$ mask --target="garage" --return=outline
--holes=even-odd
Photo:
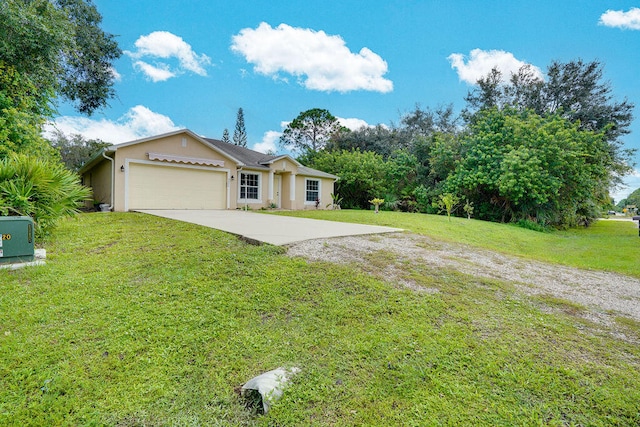
[[[227,172],[210,168],[184,165],[135,163],[129,163],[129,165],[125,180],[127,210],[144,209],[227,209],[227,203]]]

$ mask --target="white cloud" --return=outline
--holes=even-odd
[[[44,130],[48,135],[57,129],[67,135],[79,134],[88,139],[99,139],[114,144],[125,142],[168,132],[179,129],[169,117],[152,111],[145,106],[137,105],[131,109],[116,121],[104,119],[96,120],[79,116],[65,116],[57,118],[53,123],[49,123]]]
[[[635,30],[640,30],[640,8],[633,7],[628,12],[609,10],[602,14],[599,21],[599,25],[604,25],[604,26]]]
[[[150,79],[154,82],[164,81],[176,76],[176,74],[170,70],[168,64],[162,64],[158,67],[154,66],[143,61],[136,61],[133,67],[141,71]]]
[[[260,143],[256,143],[253,147],[253,150],[264,153],[271,152],[276,152],[278,151],[277,147],[277,143],[282,133],[277,131],[270,130],[264,133],[262,141]]]
[[[125,51],[124,53],[134,60],[134,67],[142,72],[154,82],[163,81],[188,71],[203,76],[207,75],[205,67],[211,64],[211,60],[207,55],[203,54],[199,55],[194,52],[191,46],[180,37],[165,31],[156,31],[145,36],[141,36],[135,43],[136,51]],[[175,58],[174,65],[158,60],[167,60]],[[148,60],[153,60],[155,64],[149,64]],[[143,58],[148,61],[142,61]]]
[[[297,78],[299,83],[308,89],[329,92],[333,91],[344,92],[359,90],[375,91],[385,93],[393,90],[393,82],[382,77],[388,70],[387,63],[378,55],[364,46],[357,54],[351,52],[340,36],[328,35],[323,31],[292,27],[283,23],[275,28],[263,22],[256,29],[248,28],[243,29],[232,38],[231,50],[240,54],[250,63],[254,64],[255,72],[278,79],[285,79],[280,73],[291,75]]]
[[[345,127],[353,131],[359,130],[365,127],[376,127],[368,124],[365,120],[354,118],[342,118],[338,117],[338,121],[340,125]]]
[[[516,73],[523,66],[528,64],[515,58],[512,53],[500,50],[492,50],[486,51],[479,49],[473,49],[470,53],[467,63],[465,55],[458,53],[451,54],[447,59],[450,61],[452,68],[457,70],[459,79],[469,84],[475,85],[479,79],[488,75],[493,68],[497,68],[502,74],[504,78],[509,78],[510,75]],[[537,67],[531,66],[533,71],[538,78],[543,79],[542,71]]]

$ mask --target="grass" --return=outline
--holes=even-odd
[[[450,222],[446,216],[417,214],[382,211],[377,215],[370,211],[347,210],[335,211],[309,210],[309,211],[275,212],[276,214],[339,221],[361,223],[395,227],[441,240],[465,244],[532,259],[582,268],[616,272],[640,278],[640,266],[639,260],[640,241],[637,222],[605,220],[598,221],[590,227],[563,231],[541,232],[529,230],[509,224],[503,224],[452,217]]]
[[[78,425],[154,426],[165,425],[294,425],[527,425],[578,426],[637,425],[640,421],[640,348],[635,344],[640,338],[637,322],[626,322],[629,341],[618,339],[571,314],[572,310],[541,311],[540,300],[529,300],[504,283],[480,279],[447,270],[432,270],[420,264],[402,264],[406,277],[439,292],[433,295],[400,289],[357,268],[288,258],[278,247],[250,245],[222,232],[141,214],[86,214],[63,223],[47,244],[47,266],[0,272],[0,426]],[[233,389],[252,377],[279,366],[296,366],[302,369],[267,416],[256,416],[246,410]],[[396,261],[384,253],[372,259],[381,266]]]

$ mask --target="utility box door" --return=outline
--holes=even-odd
[[[34,227],[32,218],[28,217],[0,217],[0,263],[7,263],[26,262],[34,260]]]

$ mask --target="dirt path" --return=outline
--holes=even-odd
[[[341,263],[368,263],[367,258],[376,252],[389,253],[401,262],[409,262],[436,267],[448,267],[467,274],[510,282],[527,295],[547,294],[579,304],[589,309],[586,317],[599,323],[612,324],[612,316],[622,315],[640,322],[640,280],[619,274],[585,270],[528,260],[459,244],[452,244],[436,241],[424,236],[408,233],[392,233],[380,235],[311,240],[291,245],[288,250],[289,256],[301,256],[311,260],[319,260]],[[383,271],[387,279],[421,291],[437,292],[437,289],[424,289],[401,278],[402,274],[398,266],[391,265]]]

